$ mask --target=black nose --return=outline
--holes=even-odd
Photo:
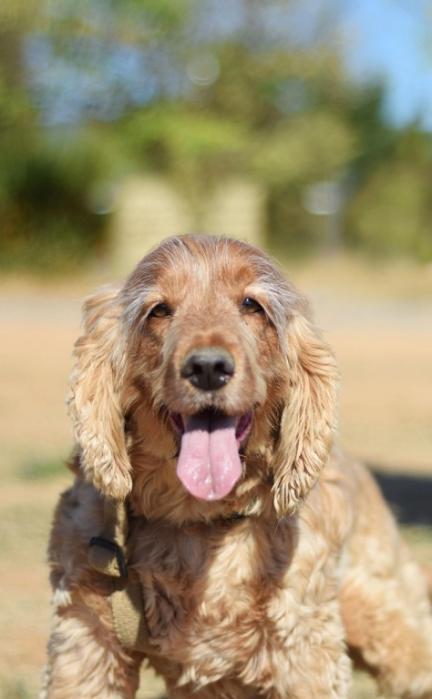
[[[206,391],[219,389],[227,383],[233,375],[235,366],[233,357],[225,350],[219,347],[208,347],[195,350],[187,356],[181,368],[181,376],[189,381],[193,386]]]

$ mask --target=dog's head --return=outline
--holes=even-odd
[[[101,292],[86,302],[84,313],[84,333],[76,345],[76,360],[69,403],[86,477],[108,496],[122,499],[130,493],[134,479],[134,442],[171,469],[177,488],[205,505],[232,498],[259,462],[278,514],[290,513],[314,484],[328,455],[335,419],[336,367],[331,353],[309,321],[306,302],[264,254],[252,246],[237,241],[203,236],[187,236],[168,239],[141,261],[121,289]],[[125,419],[134,421],[132,444],[127,449],[125,437]]]

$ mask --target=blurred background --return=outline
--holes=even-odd
[[[295,283],[312,298],[316,319],[336,351],[342,374],[340,432],[343,445],[375,467],[420,561],[430,561],[432,548],[432,169],[432,1],[426,0],[177,0],[5,0],[0,3],[0,381],[0,515],[2,600],[0,604],[0,698],[21,699],[36,696],[50,618],[45,549],[54,502],[70,479],[64,465],[72,439],[64,405],[72,345],[78,333],[80,300],[100,283],[121,278],[155,242],[170,234],[197,231],[228,234],[255,242],[277,256]],[[373,684],[358,674],[354,693],[355,699],[376,697]],[[160,697],[162,689],[156,680],[145,674],[140,697]]]

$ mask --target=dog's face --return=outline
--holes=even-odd
[[[328,452],[334,417],[334,392],[335,370],[331,355],[307,321],[305,301],[264,255],[250,245],[223,239],[190,236],[168,240],[140,262],[121,291],[98,296],[86,305],[86,333],[77,343],[78,366],[73,376],[72,411],[87,473],[108,495],[123,496],[131,489],[134,474],[124,442],[123,416],[144,411],[147,419],[140,425],[138,439],[151,444],[151,431],[161,435],[157,456],[174,462],[178,486],[198,500],[211,503],[232,495],[247,476],[248,462],[259,454],[266,453],[268,471],[273,480],[274,503],[279,512],[289,511],[315,481]]]
[[[179,443],[177,474],[187,491],[204,500],[219,499],[229,494],[236,482],[241,478],[243,469],[239,454],[240,448],[245,448],[257,410],[267,402],[277,376],[281,375],[283,358],[273,317],[274,313],[264,279],[260,282],[259,265],[263,266],[264,258],[254,259],[249,248],[240,244],[224,242],[218,245],[194,240],[182,241],[158,250],[155,255],[145,259],[128,281],[123,293],[126,318],[129,326],[135,360],[132,372],[145,397],[149,398],[156,413],[166,415]]]

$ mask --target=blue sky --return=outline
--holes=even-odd
[[[432,1],[426,0],[344,0],[342,12],[342,30],[345,60],[348,69],[355,79],[362,81],[377,77],[385,78],[386,90],[385,113],[390,122],[398,126],[403,125],[417,119],[425,129],[432,130]]]

